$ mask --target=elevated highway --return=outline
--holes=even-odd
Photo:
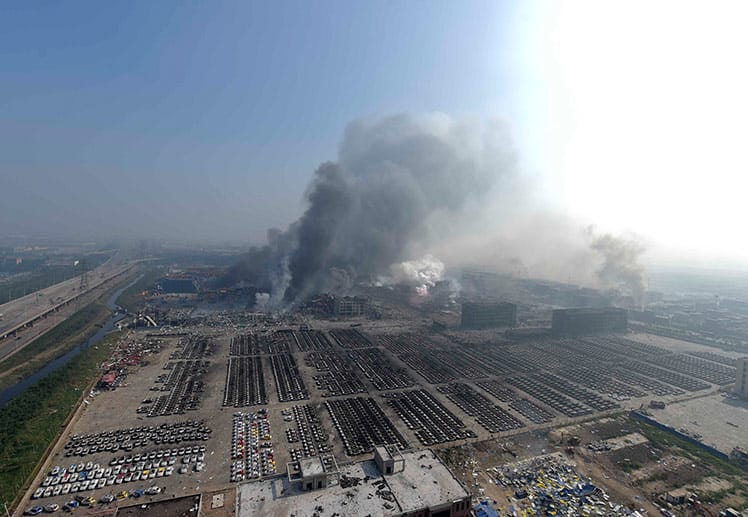
[[[0,321],[0,353],[3,347],[2,342],[15,336],[25,328],[33,326],[35,322],[57,312],[63,307],[75,302],[80,298],[95,289],[110,281],[125,277],[137,262],[117,263],[114,257],[88,273],[88,288],[81,290],[80,286],[81,280],[80,276],[75,277],[9,302],[0,306],[0,313],[2,317]]]

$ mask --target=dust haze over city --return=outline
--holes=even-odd
[[[67,4],[13,1],[0,7],[0,504],[9,516],[73,511],[85,515],[651,515],[742,515],[748,510],[748,250],[742,236],[746,160],[741,138],[748,115],[748,75],[741,66],[746,6],[736,1],[707,5],[678,2],[287,2]]]

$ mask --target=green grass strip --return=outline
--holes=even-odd
[[[62,430],[73,410],[91,383],[100,373],[100,365],[111,355],[114,344],[122,333],[115,332],[82,353],[60,369],[50,374],[0,409],[0,503],[13,501],[27,485],[46,451]]]
[[[96,333],[109,317],[110,311],[99,301],[95,301],[84,307],[52,329],[0,363],[0,375],[10,371],[15,368],[11,374],[0,376],[0,391],[31,375],[56,358],[61,356]]]

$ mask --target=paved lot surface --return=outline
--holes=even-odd
[[[203,359],[211,362],[203,379],[205,387],[199,409],[182,414],[150,418],[135,411],[143,400],[159,394],[150,390],[158,377],[168,372],[164,368],[180,337],[163,338],[164,344],[160,353],[149,356],[147,365],[136,369],[128,376],[126,385],[113,391],[103,392],[94,397],[71,426],[69,432],[80,434],[180,422],[188,419],[205,421],[212,429],[210,440],[198,444],[206,446],[204,469],[181,474],[175,471],[171,476],[109,486],[84,493],[98,499],[107,494],[155,485],[162,488],[162,494],[140,499],[143,503],[204,493],[226,493],[234,485],[230,482],[232,417],[235,411],[255,411],[261,408],[267,408],[278,474],[285,474],[285,464],[291,460],[289,449],[299,445],[286,442],[286,430],[296,426],[285,420],[282,411],[298,404],[313,404],[320,407],[321,425],[328,434],[333,453],[340,463],[371,458],[369,453],[353,457],[347,456],[328,412],[322,406],[328,398],[315,384],[316,369],[304,363],[305,352],[292,351],[310,397],[306,400],[280,403],[268,355],[262,356],[268,405],[245,408],[222,407],[231,336],[239,331],[227,326],[206,326],[177,330],[209,335],[215,344],[215,354]],[[404,363],[390,350],[379,347],[394,366],[407,368],[415,382],[413,389],[425,389],[440,403],[460,419],[475,433],[476,437],[433,446],[435,449],[494,438],[504,438],[537,429],[548,429],[580,420],[560,416],[554,410],[555,420],[545,424],[534,424],[509,407],[509,403],[496,399],[477,387],[476,382],[493,379],[501,380],[507,376],[486,368],[484,379],[459,379],[526,424],[523,428],[499,433],[489,433],[471,417]],[[387,402],[386,392],[377,392],[370,380],[360,375],[368,393],[352,395],[373,397],[412,448],[424,449],[415,435]],[[390,320],[377,322],[365,322],[360,329],[372,334],[410,331],[425,334],[429,333],[421,322]],[[81,459],[65,457],[61,441],[43,470],[48,471],[55,465],[66,466],[75,461],[93,462],[107,467],[112,456],[121,456],[124,452],[94,454]],[[326,331],[332,328],[350,328],[350,322],[313,321],[314,328]],[[649,394],[643,397],[620,402],[621,408],[614,411],[640,407],[654,397]],[[40,500],[44,504],[55,502],[61,505],[73,497],[61,495]],[[430,336],[446,349],[456,345],[444,337]],[[694,393],[661,397],[669,402],[695,395]],[[658,338],[657,345],[670,349],[678,347],[671,340],[663,341]],[[541,408],[551,411],[549,406],[530,396],[522,395]],[[735,421],[737,433],[748,428],[748,421]],[[162,446],[151,445],[145,448],[133,450],[131,454],[158,449]],[[145,337],[149,330],[139,330],[133,335]],[[30,504],[27,498],[20,509],[26,509]],[[727,410],[731,409],[722,400],[718,400]],[[215,515],[222,515],[218,508]],[[78,515],[87,514],[79,510]]]
[[[663,410],[649,409],[650,413],[656,420],[677,430],[684,431],[691,435],[701,435],[700,440],[727,454],[736,446],[748,449],[748,402],[716,394],[711,396],[670,404]]]

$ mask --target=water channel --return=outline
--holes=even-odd
[[[67,352],[63,355],[53,360],[32,375],[21,380],[17,383],[0,392],[0,407],[5,406],[8,402],[45,377],[49,374],[57,370],[69,362],[83,351],[101,341],[115,326],[120,321],[126,317],[116,304],[117,298],[127,289],[136,283],[143,276],[141,275],[128,284],[114,292],[106,301],[106,307],[112,311],[116,311],[98,331],[88,339]]]

